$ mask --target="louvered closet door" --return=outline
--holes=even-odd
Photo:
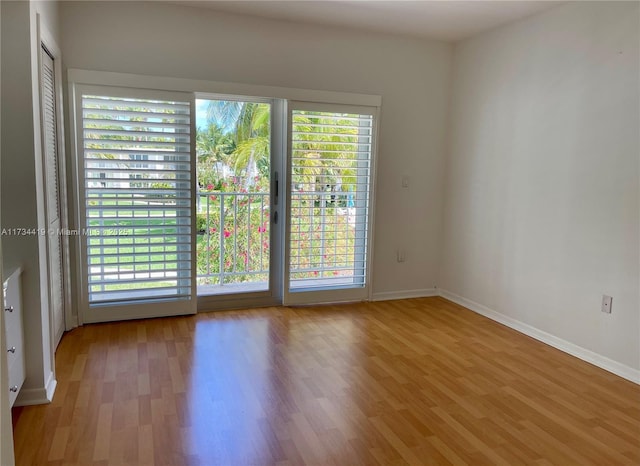
[[[370,281],[370,237],[374,151],[375,108],[368,108],[291,102],[289,118],[289,145],[288,222],[285,295],[287,304],[367,300]]]
[[[61,221],[59,166],[59,158],[57,134],[57,107],[56,88],[53,58],[43,46],[41,50],[41,100],[43,143],[43,161],[45,180],[46,212],[47,227],[49,291],[49,304],[52,321],[54,343],[56,347],[64,330],[64,288],[63,277],[62,236],[60,235]]]
[[[83,236],[84,287],[83,320],[87,322],[195,313],[193,236],[194,189],[192,121],[194,104],[192,95],[188,94],[101,87],[81,88],[79,115],[81,154],[83,227],[87,230]]]

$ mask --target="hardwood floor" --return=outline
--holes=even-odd
[[[607,465],[640,464],[640,387],[489,320],[439,297],[407,300],[305,308],[273,308],[200,314],[196,316],[84,326],[64,336],[57,354],[58,389],[51,405],[22,408],[14,411],[17,465],[148,465],[292,465],[507,464],[588,464]]]

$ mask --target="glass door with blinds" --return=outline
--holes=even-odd
[[[194,313],[196,309],[195,289],[193,212],[195,207],[194,184],[194,98],[192,94],[92,86],[77,86],[76,91],[77,142],[79,191],[80,245],[82,290],[81,317],[84,322],[91,322]]]
[[[77,196],[76,216],[78,253],[79,319],[84,323],[195,313],[198,308],[205,310],[250,306],[367,300],[370,288],[372,201],[377,107],[313,103],[281,99],[153,90],[73,83],[72,89],[74,101]]]
[[[291,102],[289,108],[288,204],[285,268],[285,304],[296,304],[365,300],[368,296],[370,281],[370,240],[375,119],[375,108]]]

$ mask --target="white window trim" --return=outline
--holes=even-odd
[[[68,81],[70,85],[77,84],[90,84],[171,91],[226,95],[235,95],[239,97],[260,98],[271,98],[320,103],[328,103],[370,107],[380,107],[382,103],[382,96],[376,95],[280,87],[248,84],[219,82],[181,78],[161,77],[133,74],[72,69],[68,69]]]

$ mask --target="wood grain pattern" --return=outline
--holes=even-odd
[[[459,464],[482,465],[553,464],[640,465],[640,387],[438,297],[385,302],[301,308],[273,308],[200,314],[195,316],[82,326],[64,336],[57,354],[58,389],[52,404],[14,410],[17,465],[388,465]]]

